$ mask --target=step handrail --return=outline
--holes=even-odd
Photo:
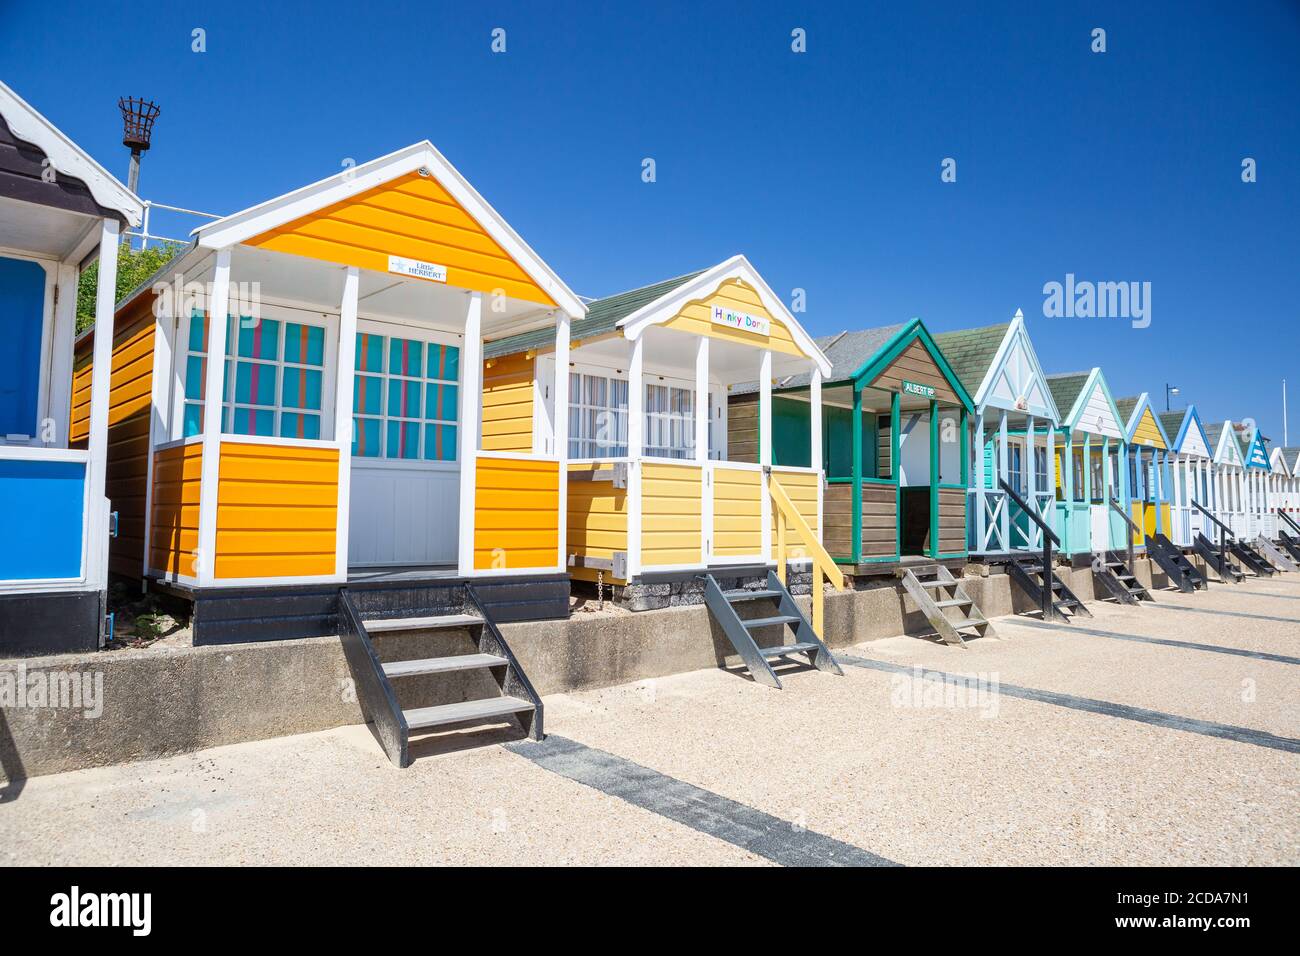
[[[1109,507],[1123,518],[1129,527],[1131,532],[1127,537],[1127,553],[1129,561],[1128,573],[1134,573],[1135,560],[1133,534],[1141,535],[1145,538],[1144,529],[1136,523],[1120,504],[1116,497],[1111,496],[1109,500]]]
[[[1210,510],[1193,499],[1190,504],[1207,517],[1224,533],[1230,538],[1235,538],[1235,535],[1230,527],[1218,518]]]
[[[1279,516],[1283,519],[1298,533],[1300,533],[1300,524],[1293,518],[1282,508],[1276,509]]]
[[[1061,540],[1057,535],[1015,489],[1004,478],[999,477],[998,481],[1001,488],[1021,510],[1027,517],[1036,523],[1043,533],[1042,567],[1043,587],[1040,599],[1040,607],[1043,620],[1049,622],[1055,615],[1055,603],[1054,573],[1052,569],[1052,543],[1061,546]]]
[[[846,585],[843,574],[798,510],[774,474],[769,474],[769,494],[776,507],[777,527],[777,573],[782,585],[786,584],[788,555],[787,544],[787,527],[791,526],[803,543],[813,564],[812,597],[812,628],[818,637],[822,639],[824,632],[824,607],[823,578],[829,580],[836,590],[843,591]]]
[[[409,764],[408,751],[409,727],[390,683],[384,674],[383,666],[346,588],[341,588],[339,595],[340,636],[343,650],[353,678],[356,696],[365,717],[374,724],[375,732],[389,759],[398,767],[405,767]]]
[[[522,696],[534,706],[531,731],[533,739],[540,740],[544,738],[543,705],[541,699],[522,668],[492,615],[471,583],[465,582],[464,589],[467,601],[482,619],[485,640],[481,648],[485,653],[493,653],[508,660],[508,664],[503,692],[508,696]]]

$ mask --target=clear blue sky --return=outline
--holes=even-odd
[[[1293,1],[1151,3],[776,4],[576,3],[464,4],[294,3],[150,4],[131,17],[107,2],[73,19],[42,4],[0,0],[0,59],[5,80],[124,180],[126,162],[115,105],[118,95],[151,96],[164,107],[140,187],[146,198],[224,214],[242,208],[423,138],[430,138],[578,293],[601,296],[746,253],[780,295],[807,289],[806,325],[817,334],[923,317],[935,331],[999,322],[1021,307],[1048,372],[1102,366],[1118,396],[1177,384],[1208,419],[1253,416],[1276,443],[1282,439],[1280,381],[1291,375],[1291,442],[1300,445],[1300,237],[1300,3]],[[1044,318],[1042,285],[1068,273],[1087,280],[1152,282],[1152,324],[1140,331],[1122,319]],[[1242,158],[1258,161],[1258,183],[1241,183]],[[790,31],[806,29],[808,53],[791,53]],[[943,158],[957,159],[957,183],[939,181]],[[490,31],[507,30],[507,53],[490,52]],[[1092,28],[1106,29],[1107,53],[1090,52]],[[190,52],[194,27],[207,30],[207,53]],[[657,160],[657,183],[640,181],[644,157]]]

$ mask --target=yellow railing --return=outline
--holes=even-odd
[[[802,556],[811,559],[813,567],[812,584],[812,626],[819,638],[823,636],[824,618],[824,606],[823,579],[829,580],[837,590],[844,590],[845,584],[843,575],[777,479],[773,474],[769,481],[769,490],[775,509],[776,522],[778,575],[782,585],[786,583],[788,561],[792,556],[787,548],[788,530],[792,529],[802,543],[804,551]]]

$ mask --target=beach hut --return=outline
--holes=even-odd
[[[108,374],[87,377],[79,395],[72,396],[72,365],[79,278],[87,263],[99,259],[93,327],[85,344],[105,365],[113,343],[117,257],[123,229],[140,225],[143,203],[9,87],[0,82],[0,327],[6,346],[0,353],[0,590],[0,656],[96,649],[106,634],[107,556],[113,520],[105,493],[110,397]]]
[[[1208,505],[1212,448],[1194,404],[1181,411],[1172,411],[1160,414],[1158,418],[1165,435],[1170,436],[1171,468],[1172,485],[1170,494],[1171,540],[1181,548],[1191,548],[1197,534],[1205,532],[1206,518],[1194,504]]]
[[[1149,393],[1144,392],[1140,396],[1117,399],[1115,404],[1125,428],[1128,507],[1130,517],[1140,530],[1131,530],[1134,547],[1145,546],[1146,539],[1161,535],[1167,538],[1172,534],[1171,497],[1170,440],[1150,404]]]
[[[1046,377],[1057,407],[1062,410],[1060,432],[1062,439],[1056,450],[1056,529],[1062,540],[1062,553],[1071,556],[1087,556],[1108,550],[1127,548],[1127,522],[1111,508],[1113,499],[1125,508],[1129,497],[1127,470],[1121,467],[1127,457],[1127,432],[1100,367],[1086,372],[1052,374]]]
[[[1223,522],[1234,535],[1244,536],[1248,530],[1245,504],[1243,448],[1237,436],[1236,427],[1230,419],[1223,422],[1209,425],[1206,430],[1212,451],[1213,473],[1210,488],[1212,502],[1211,509],[1217,519]],[[1210,533],[1210,529],[1206,529],[1206,537],[1217,541],[1217,536]]]
[[[468,583],[499,620],[567,616],[564,446],[540,439],[540,388],[554,397],[548,414],[567,419],[569,325],[587,314],[580,300],[432,144],[426,140],[200,227],[188,247],[118,307],[119,340],[113,351],[114,498],[123,512],[122,532],[113,547],[113,570],[193,603],[194,641],[206,643],[339,633],[340,591],[346,588],[362,613],[393,617],[464,605]],[[537,332],[558,358],[540,382],[532,356],[485,364],[484,342],[525,331]],[[98,348],[77,374],[107,365]]]
[[[1000,482],[1005,479],[1050,527],[1057,521],[1055,436],[1061,417],[1030,338],[1022,313],[1018,310],[1010,323],[936,334],[935,341],[975,404],[973,453],[967,504],[968,545],[971,556],[987,559],[1042,550],[1042,532],[1003,491]]]

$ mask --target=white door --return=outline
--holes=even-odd
[[[454,565],[457,561],[459,506],[459,342],[455,336],[415,328],[363,321],[359,323],[354,391],[348,555],[349,567]]]
[[[1100,552],[1111,549],[1110,534],[1109,509],[1107,505],[1091,504],[1090,510],[1091,551]]]

